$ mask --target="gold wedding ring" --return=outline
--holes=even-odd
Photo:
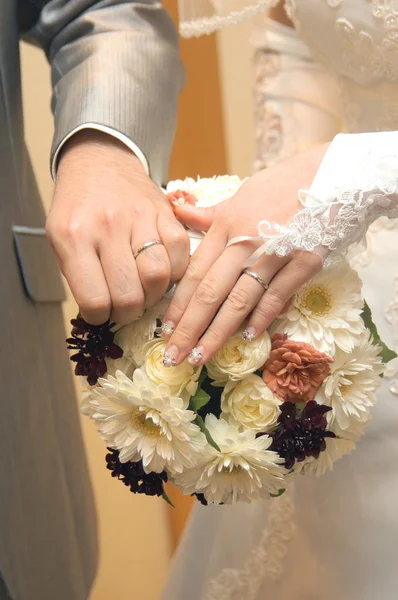
[[[142,252],[151,247],[157,245],[163,245],[161,241],[159,239],[155,239],[147,242],[144,244],[139,248],[138,249],[134,255],[134,259],[138,259],[137,258]]]
[[[243,274],[245,274],[251,277],[255,280],[263,287],[266,292],[267,288],[268,290],[269,284],[264,281],[261,276],[259,276],[256,272],[252,271],[249,269],[244,269]]]

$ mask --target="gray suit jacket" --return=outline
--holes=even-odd
[[[146,155],[153,178],[159,183],[165,181],[176,116],[177,97],[183,78],[174,28],[159,2],[152,0],[130,1],[124,0],[0,0],[0,313],[1,331],[0,354],[0,448],[2,463],[0,478],[0,572],[13,600],[86,600],[95,574],[97,557],[95,515],[67,355],[64,349],[64,332],[60,303],[63,298],[62,286],[55,263],[42,232],[44,216],[24,142],[19,69],[19,39],[21,35],[44,48],[51,62],[54,93],[55,132],[53,153],[74,130],[88,123],[98,123],[119,131],[136,143]],[[5,597],[0,584],[0,598]]]

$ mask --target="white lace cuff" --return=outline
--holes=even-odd
[[[264,220],[258,224],[258,240],[264,241],[262,245],[250,258],[250,265],[263,253],[285,256],[296,250],[304,250],[317,253],[329,263],[338,256],[345,253],[352,244],[359,242],[363,239],[370,224],[380,216],[392,218],[398,217],[398,132],[378,132],[358,134],[340,134],[336,136],[324,158],[310,190],[299,190],[299,197],[304,209],[299,210],[289,225],[284,226]],[[253,238],[242,236],[229,241],[229,245]]]

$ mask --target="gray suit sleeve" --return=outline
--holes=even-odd
[[[19,0],[19,19],[24,38],[43,47],[51,64],[53,89],[52,107],[55,119],[55,132],[52,150],[52,158],[64,141],[76,130],[87,124],[102,125],[122,134],[140,148],[149,163],[151,177],[159,184],[166,182],[169,157],[175,131],[178,95],[184,82],[184,72],[179,55],[177,34],[170,18],[160,3],[154,0],[129,1],[125,0],[49,0]]]

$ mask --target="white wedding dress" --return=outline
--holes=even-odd
[[[391,364],[379,392],[373,420],[355,451],[337,462],[333,471],[319,478],[299,477],[290,491],[278,499],[230,506],[196,506],[176,555],[162,600],[394,600],[398,599],[398,377],[395,364]],[[372,132],[398,129],[398,0],[290,0],[287,7],[298,34],[276,24],[257,31],[256,38],[256,116],[258,128],[256,168],[262,168],[317,143],[332,139],[337,132]],[[388,345],[398,350],[398,230],[396,222],[381,218],[369,229],[367,250],[355,258],[355,265],[364,281],[364,295],[370,305],[381,336]]]

